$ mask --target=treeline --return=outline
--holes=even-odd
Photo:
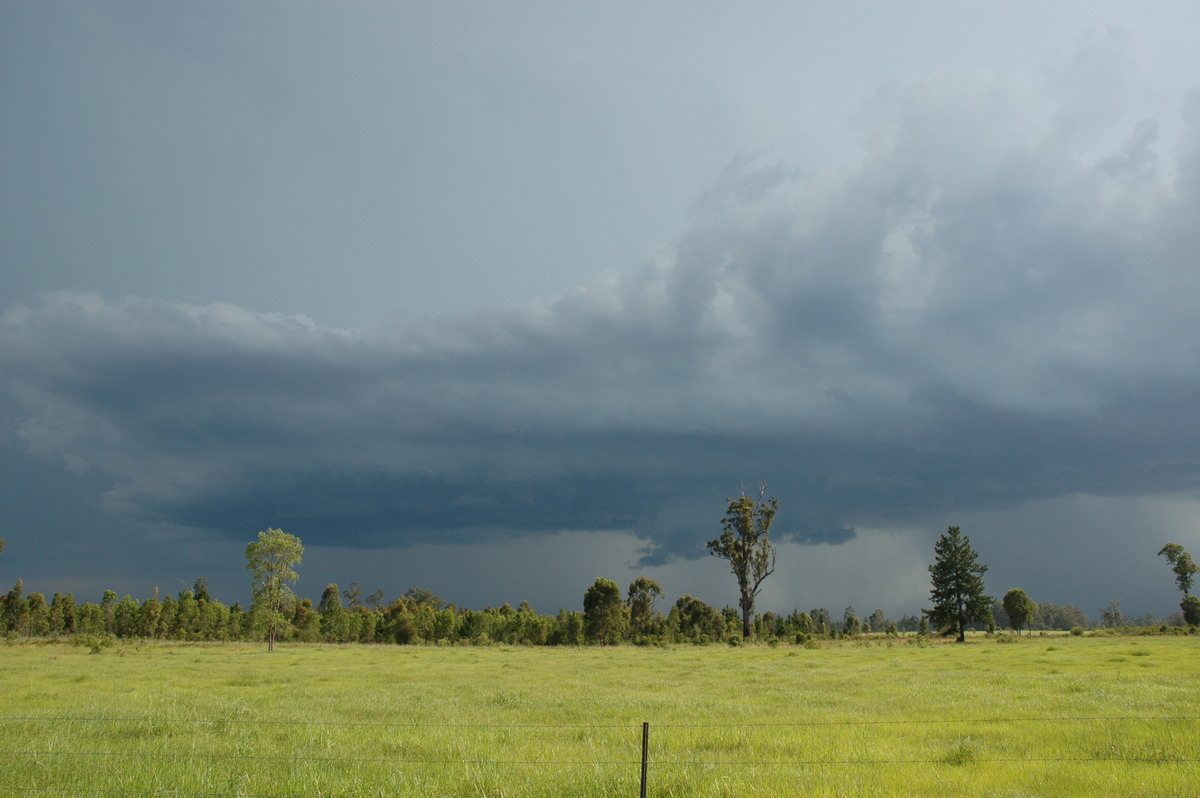
[[[366,597],[354,582],[345,591],[329,584],[316,604],[309,598],[295,598],[284,609],[285,624],[277,632],[277,640],[300,642],[416,644],[512,644],[537,645],[725,643],[742,641],[742,624],[738,611],[730,606],[718,609],[688,594],[661,610],[662,590],[654,580],[640,578],[630,585],[625,597],[613,581],[599,578],[584,594],[584,612],[562,609],[555,615],[539,614],[526,603],[475,610],[446,603],[429,591],[415,588],[389,603],[381,591]],[[106,590],[99,602],[78,602],[71,593],[55,593],[48,601],[42,593],[25,593],[21,579],[0,600],[0,634],[11,637],[57,638],[77,635],[192,641],[261,641],[265,635],[252,608],[225,604],[209,595],[205,579],[198,579],[192,589],[175,595],[155,593],[142,601]],[[911,615],[889,620],[881,609],[861,617],[849,606],[836,618],[824,607],[782,615],[768,611],[754,616],[753,633],[757,641],[797,643],[823,639],[928,631],[921,616]],[[1040,603],[1032,629],[1066,629],[1091,626],[1086,616],[1079,608]],[[996,607],[997,625],[1006,625],[1002,607]]]

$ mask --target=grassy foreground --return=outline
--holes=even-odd
[[[0,645],[0,796],[137,794],[273,796],[637,796],[643,720],[650,722],[649,796],[1074,796],[1078,795],[1193,796],[1200,792],[1200,641],[1195,637],[1034,637],[1004,644],[981,636],[964,645],[851,642],[819,648],[488,648],[283,646],[271,655],[263,647],[235,644],[127,644],[101,650],[62,644]]]

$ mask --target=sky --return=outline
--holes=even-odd
[[[1113,599],[1129,614],[1176,612],[1180,598],[1159,548],[1173,541],[1200,555],[1200,130],[1200,8],[1189,2],[630,3],[157,3],[0,0],[0,534],[0,584],[96,601],[106,588],[140,597],[186,589],[200,576],[226,604],[249,598],[244,546],[270,526],[298,535],[306,548],[296,592],[316,599],[330,581],[396,596],[416,586],[475,609],[527,600],[542,613],[577,608],[594,578],[659,580],[669,602],[689,593],[717,606],[737,604],[728,564],[706,555],[729,499],[764,484],[781,506],[772,533],[779,559],[759,598],[759,610],[882,608],[893,619],[927,607],[934,540],[953,524],[972,540],[993,596],[1020,586],[1036,601],[1077,605],[1094,618]]]

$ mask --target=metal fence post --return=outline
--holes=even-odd
[[[646,798],[647,794],[648,747],[649,731],[649,722],[643,722],[642,729],[642,745],[641,768],[640,793],[640,798]]]

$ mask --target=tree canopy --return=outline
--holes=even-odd
[[[1183,547],[1175,543],[1168,543],[1158,552],[1159,556],[1165,556],[1171,565],[1177,587],[1187,596],[1193,584],[1194,576],[1200,568],[1193,561],[1191,557]]]
[[[743,637],[750,638],[752,634],[755,599],[765,578],[775,570],[776,554],[769,538],[770,527],[778,510],[778,504],[774,496],[764,502],[765,485],[760,485],[757,499],[751,498],[744,493],[736,499],[728,499],[721,536],[706,543],[710,554],[728,561],[737,581],[740,595],[739,602],[742,617]]]
[[[637,638],[646,636],[657,631],[656,626],[661,620],[661,615],[654,611],[655,603],[664,596],[660,583],[646,577],[639,577],[629,585],[627,597],[631,633]]]
[[[265,630],[269,649],[273,651],[277,630],[289,622],[283,613],[284,607],[295,597],[287,583],[298,580],[295,568],[301,561],[304,549],[299,539],[278,529],[270,528],[259,533],[258,540],[249,544],[246,549],[247,567],[253,574],[252,589],[254,622],[256,627]]]
[[[930,565],[932,608],[924,611],[936,628],[954,628],[957,632],[957,640],[964,643],[967,624],[977,621],[983,622],[991,616],[992,597],[985,594],[982,576],[988,567],[977,561],[977,554],[971,547],[969,538],[961,534],[959,526],[949,526],[947,532],[941,536],[935,545],[935,562]]]
[[[1004,594],[1002,602],[1003,608],[1008,617],[1010,627],[1018,631],[1029,624],[1037,610],[1037,606],[1021,588],[1013,588]]]
[[[1192,625],[1200,625],[1200,598],[1188,594],[1193,584],[1195,574],[1200,570],[1186,550],[1177,543],[1168,543],[1157,553],[1161,556],[1165,556],[1171,565],[1177,587],[1182,591],[1184,595],[1180,605],[1185,622]]]
[[[583,603],[584,612],[583,616],[584,634],[588,641],[607,645],[620,642],[625,636],[628,626],[628,611],[622,600],[619,586],[611,580],[599,576],[585,593]]]

